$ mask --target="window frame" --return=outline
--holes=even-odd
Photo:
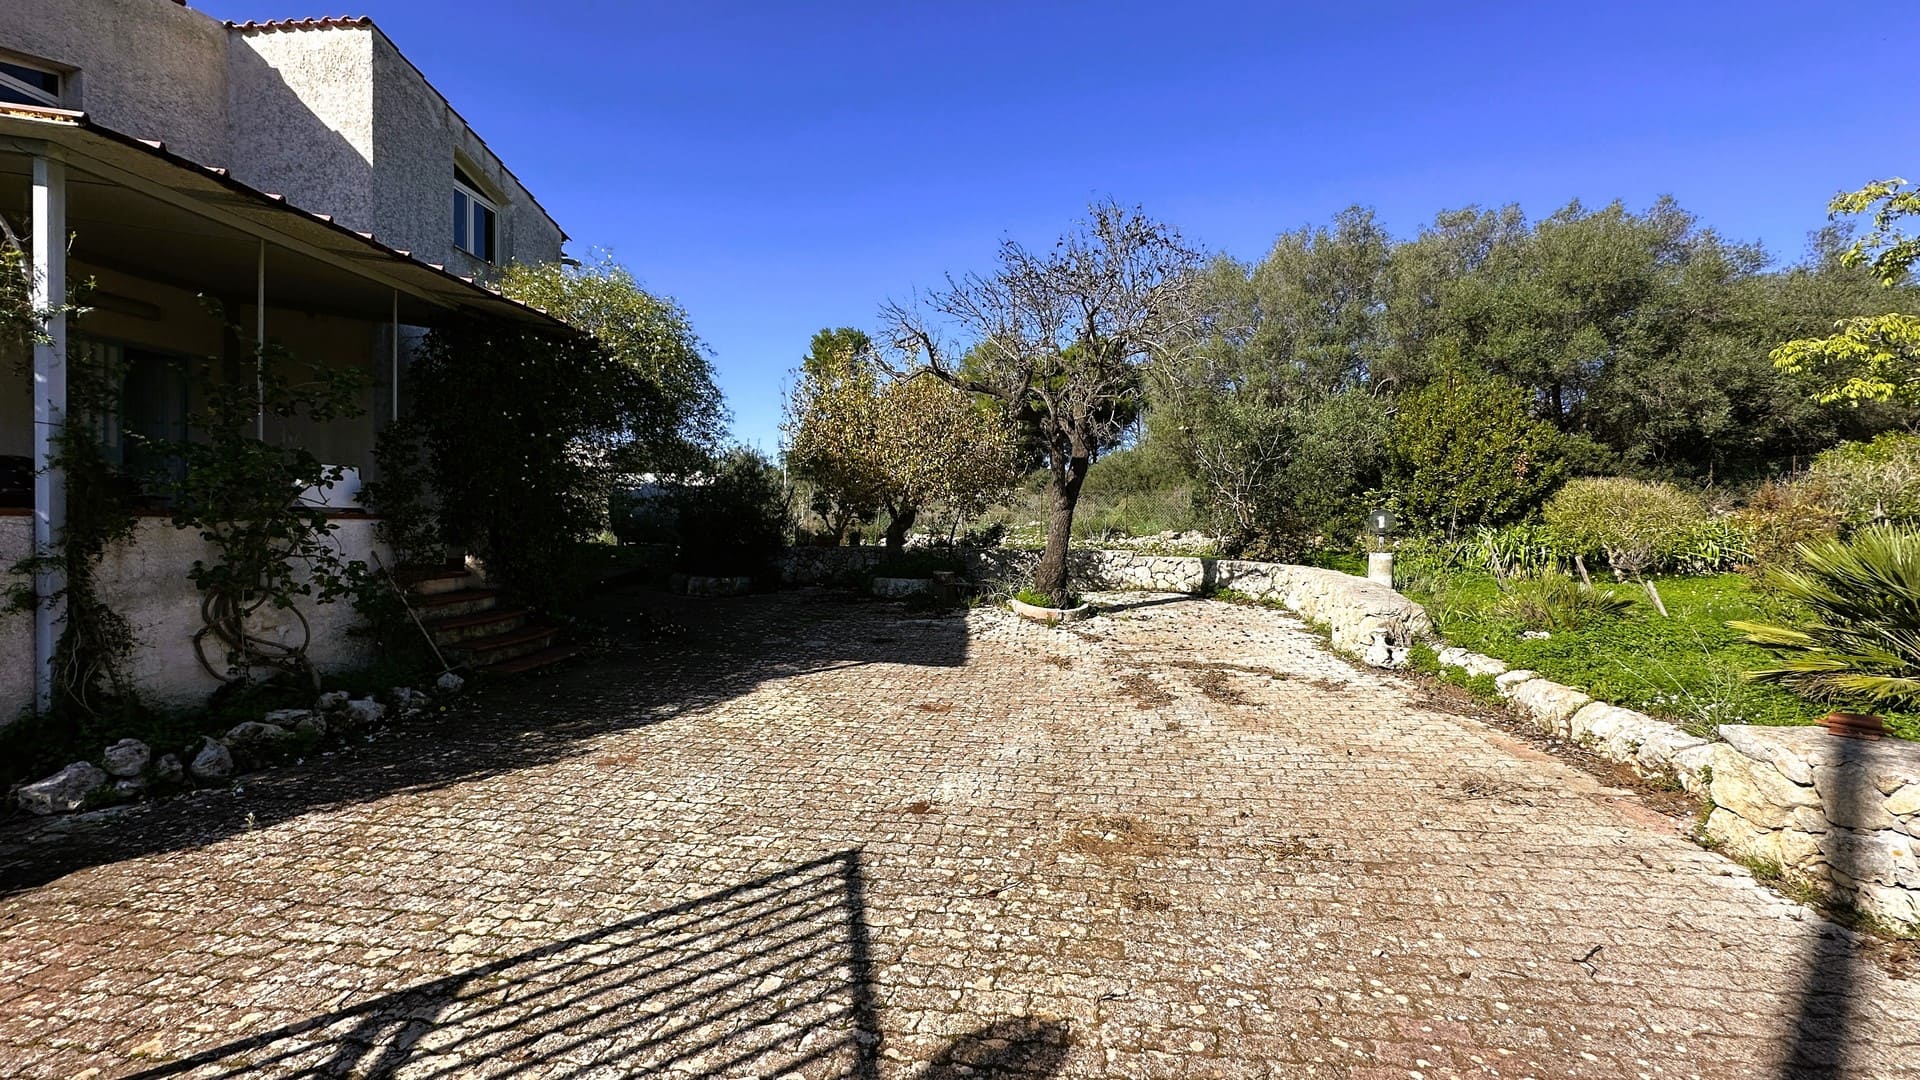
[[[0,53],[1,63],[51,76],[55,81],[57,88],[51,95],[44,89],[26,82],[4,71],[0,71],[0,86],[20,95],[35,99],[29,105],[48,108],[63,108],[71,76],[70,72],[43,61],[30,60],[17,54]]]
[[[476,185],[468,181],[461,170],[456,167],[453,185],[455,196],[463,196],[467,201],[466,221],[467,244],[462,245],[459,216],[457,210],[453,240],[455,248],[472,257],[496,266],[498,261],[500,208],[496,201],[478,190]],[[483,243],[475,227],[478,209],[488,213],[491,227]],[[489,249],[484,252],[474,249],[482,247]]]

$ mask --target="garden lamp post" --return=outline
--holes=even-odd
[[[1389,587],[1393,587],[1393,552],[1387,548],[1389,536],[1397,522],[1392,512],[1385,508],[1377,508],[1368,514],[1368,527],[1374,538],[1374,550],[1369,553],[1367,579]]]

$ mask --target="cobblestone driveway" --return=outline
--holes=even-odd
[[[438,733],[422,722],[361,749],[222,792],[0,840],[0,1074],[11,1076],[911,1076],[1744,1077],[1823,1074],[1844,1041],[1862,1078],[1920,1070],[1920,980],[1891,979],[1869,949],[1683,839],[1674,820],[1489,726],[1426,702],[1417,686],[1353,669],[1273,612],[1135,595],[1124,609],[1069,631],[1042,630],[990,611],[930,620],[820,592],[663,608],[687,631],[622,634],[603,655],[557,678],[498,688]]]

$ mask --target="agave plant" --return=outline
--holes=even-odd
[[[1747,673],[1750,679],[1782,684],[1810,698],[1862,710],[1908,710],[1920,705],[1920,533],[1881,525],[1860,531],[1849,541],[1829,540],[1798,547],[1801,568],[1769,570],[1768,579],[1784,594],[1810,610],[1811,620],[1798,629],[1746,622],[1727,624],[1777,655],[1777,666]]]

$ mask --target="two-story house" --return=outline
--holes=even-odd
[[[175,0],[0,0],[0,216],[28,254],[37,309],[52,310],[70,282],[91,282],[85,313],[52,316],[27,355],[0,358],[0,570],[57,542],[67,509],[64,479],[51,464],[53,435],[66,423],[68,366],[109,360],[125,373],[120,416],[101,426],[119,454],[115,430],[161,439],[186,437],[198,390],[186,372],[210,358],[242,367],[260,340],[305,359],[363,370],[369,383],[363,420],[322,426],[260,417],[265,438],[300,442],[329,463],[367,472],[378,427],[403,413],[405,349],[421,328],[475,315],[548,324],[551,320],[486,286],[494,266],[558,261],[566,235],[513,173],[369,18],[222,23]],[[141,640],[131,675],[144,694],[161,703],[190,703],[218,684],[189,651],[199,603],[185,570],[206,553],[198,536],[174,529],[157,509],[101,569],[102,588]],[[0,724],[45,695],[62,613],[44,602],[34,614],[0,614]],[[356,659],[347,610],[308,612],[315,661],[338,667]],[[341,506],[337,536],[352,557],[377,552],[376,532],[347,485],[325,497]],[[35,588],[50,597],[60,582],[42,574]]]

